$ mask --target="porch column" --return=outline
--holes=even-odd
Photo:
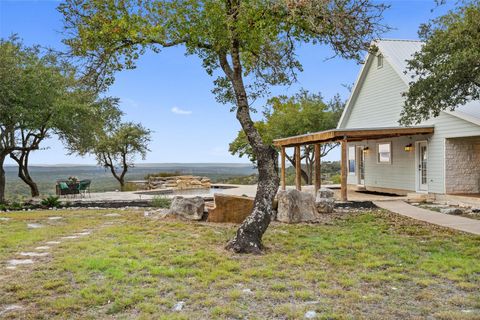
[[[286,190],[286,186],[285,169],[285,147],[282,146],[281,149],[281,190],[285,191]]]
[[[317,192],[321,187],[321,153],[320,155],[321,145],[319,144],[315,144],[314,146],[315,166],[315,194],[316,196]]]
[[[347,201],[347,149],[347,140],[345,137],[341,142],[341,200],[343,201]]]
[[[295,146],[295,163],[296,171],[295,175],[296,189],[300,191],[301,191],[301,169],[300,150],[300,146]]]

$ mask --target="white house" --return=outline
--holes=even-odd
[[[406,68],[408,59],[422,47],[422,42],[402,40],[380,40],[375,43],[378,48],[377,52],[368,55],[358,77],[337,128],[330,130],[275,140],[275,144],[282,149],[282,188],[285,189],[285,148],[290,147],[300,148],[301,145],[315,145],[318,151],[318,144],[340,140],[342,144],[342,199],[347,201],[347,184],[350,189],[356,188],[402,194],[414,193],[434,196],[447,195],[480,195],[480,101],[475,101],[459,107],[454,112],[444,111],[438,116],[416,126],[404,127],[399,125],[400,114],[404,105],[405,98],[401,94],[407,91],[412,78]],[[316,172],[320,172],[319,152],[316,153]],[[297,169],[297,189],[301,189],[300,175]],[[317,174],[315,186],[317,190],[320,186],[320,179]],[[296,167],[301,167],[299,159]]]
[[[433,133],[425,135],[409,135],[377,140],[363,140],[348,143],[347,154],[348,184],[372,190],[386,191],[403,194],[410,192],[438,194],[480,194],[480,102],[476,101],[460,107],[453,112],[443,112],[437,117],[422,123],[419,127],[433,127]],[[402,93],[408,90],[409,83],[412,79],[406,68],[406,60],[411,58],[413,53],[421,49],[422,42],[399,40],[381,40],[376,43],[379,49],[377,53],[368,56],[361,70],[343,114],[338,125],[338,129],[378,128],[383,127],[400,127],[398,122],[404,103]]]

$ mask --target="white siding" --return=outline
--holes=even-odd
[[[415,151],[406,152],[404,149],[405,145],[412,143],[415,147],[415,142],[427,140],[427,136],[420,136],[403,137],[373,141],[374,140],[349,143],[349,146],[364,146],[369,148],[365,155],[365,186],[368,187],[395,189],[410,191],[415,191],[416,181]],[[392,146],[392,160],[391,164],[381,164],[377,163],[377,144],[382,142],[391,142]],[[349,184],[355,185],[359,182],[357,175],[349,175],[347,180]]]
[[[403,105],[404,98],[400,94],[408,89],[405,83],[391,66],[387,59],[384,59],[382,68],[377,69],[375,59],[370,59],[367,66],[366,75],[362,83],[358,89],[358,93],[351,103],[350,114],[345,114],[346,118],[342,126],[344,128],[359,128],[390,127],[399,126],[398,121]]]

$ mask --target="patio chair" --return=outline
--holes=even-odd
[[[81,180],[78,185],[78,189],[77,189],[80,196],[86,197],[87,191],[90,198],[91,197],[90,192],[90,188],[91,180]]]
[[[63,196],[68,197],[68,196],[70,193],[70,189],[68,185],[65,181],[58,181],[57,184],[57,193],[59,196]]]

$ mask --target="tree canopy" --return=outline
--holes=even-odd
[[[419,36],[426,42],[421,51],[415,54],[412,60],[408,61],[408,68],[414,75],[409,90],[405,95],[407,99],[402,114],[401,123],[406,124],[418,123],[431,117],[437,117],[442,110],[453,110],[470,101],[480,99],[480,1],[475,0],[461,2],[461,6],[445,15],[431,21],[420,28]]]
[[[59,135],[63,141],[68,144],[81,136],[81,132],[88,132],[99,126],[111,112],[102,107],[102,101],[95,92],[88,89],[78,81],[76,69],[70,64],[60,59],[58,55],[49,51],[43,52],[38,46],[26,47],[20,40],[13,36],[9,39],[0,39],[0,107],[0,202],[4,201],[4,191],[5,179],[3,169],[4,159],[9,155],[19,164],[19,177],[30,186],[33,196],[37,196],[39,192],[28,171],[28,161],[30,152],[41,149],[41,142],[54,133]]]
[[[133,167],[135,158],[139,156],[144,160],[149,149],[148,144],[151,139],[150,137],[151,131],[138,124],[128,122],[119,124],[108,128],[104,128],[104,131],[97,135],[93,144],[91,147],[90,152],[96,156],[98,164],[110,170],[115,179],[120,183],[121,190],[125,188],[125,176],[129,168]]]
[[[312,94],[307,91],[303,90],[290,98],[284,95],[268,99],[266,107],[264,111],[264,120],[257,121],[255,125],[263,140],[267,144],[272,145],[274,139],[331,129],[336,127],[344,107],[344,103],[337,95],[326,104],[321,94]],[[239,157],[247,156],[249,160],[255,163],[256,161],[255,155],[248,141],[244,132],[240,129],[235,140],[230,143],[229,150],[231,154],[241,156]],[[312,148],[308,146],[303,148],[303,152],[301,159],[306,159],[306,172],[302,170],[302,174],[303,178],[307,184],[311,183],[313,170],[313,155]],[[332,143],[322,144],[321,153],[322,158],[337,145]],[[289,156],[287,153],[287,158],[294,167],[295,165],[294,156]]]

